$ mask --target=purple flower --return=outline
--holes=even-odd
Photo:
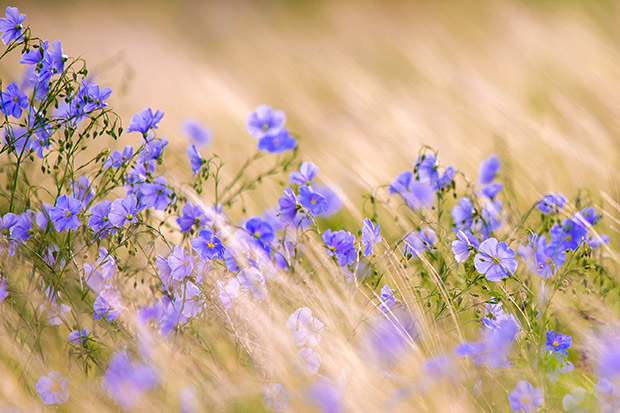
[[[284,196],[278,199],[279,209],[278,215],[283,223],[286,225],[290,224],[295,218],[297,214],[298,210],[298,205],[297,200],[294,191],[289,187],[284,190],[283,194]]]
[[[482,331],[481,340],[477,342],[470,342],[466,341],[459,345],[455,350],[456,355],[462,357],[471,357],[476,365],[485,364],[491,368],[495,368],[506,367],[510,365],[508,357],[514,339],[519,330],[518,324],[514,316],[511,315],[497,319],[492,328],[484,328]]]
[[[583,209],[580,212],[576,213],[574,218],[577,223],[581,225],[585,228],[588,228],[588,225],[593,226],[597,224],[602,218],[601,214],[596,212],[595,208],[590,206]]]
[[[380,309],[385,312],[393,308],[397,303],[397,301],[392,290],[387,283],[382,288],[380,298],[381,301],[379,305]]]
[[[260,217],[253,217],[246,222],[245,227],[248,232],[258,243],[265,251],[269,252],[268,244],[272,242],[275,238],[274,231],[273,227],[267,222],[262,220]]]
[[[577,249],[587,235],[587,230],[580,224],[570,219],[565,219],[562,225],[556,224],[551,228],[550,233],[551,242],[559,248],[563,250],[573,250]]]
[[[303,307],[296,310],[287,320],[286,327],[292,332],[295,342],[299,346],[316,346],[321,339],[320,332],[324,326],[322,322],[313,316],[310,308],[306,307]]]
[[[504,242],[499,242],[494,238],[489,238],[481,243],[479,247],[479,252],[474,259],[474,264],[478,272],[484,275],[489,281],[498,281],[510,275],[514,274],[518,266],[514,251],[507,246]]]
[[[166,209],[172,199],[173,191],[167,187],[166,181],[163,176],[160,176],[155,179],[153,183],[144,183],[141,185],[139,190],[141,195],[140,200],[141,205],[147,208],[154,208],[161,211]]]
[[[567,349],[572,346],[572,339],[570,335],[564,335],[556,332],[552,330],[546,332],[546,338],[545,349],[552,352],[561,354],[568,355]]]
[[[120,228],[129,223],[134,223],[138,222],[137,213],[142,209],[138,207],[137,198],[133,195],[127,195],[125,198],[116,200],[112,202],[108,216],[109,220],[115,227]]]
[[[19,242],[24,242],[29,239],[32,233],[32,224],[34,213],[26,212],[16,216],[14,221],[10,228],[10,236],[11,240]]]
[[[73,230],[80,227],[81,223],[77,215],[82,211],[82,203],[78,200],[67,195],[60,195],[57,200],[55,207],[50,208],[49,213],[50,219],[52,220],[57,231],[61,232],[65,230]]]
[[[193,177],[197,172],[199,172],[202,166],[203,162],[203,160],[197,150],[196,145],[192,145],[188,147],[187,152],[190,161],[190,165],[193,173]]]
[[[82,204],[85,209],[94,197],[94,192],[92,189],[90,181],[87,176],[81,176],[78,180],[74,180],[71,184],[71,189],[75,198],[77,198]]]
[[[148,133],[150,129],[158,129],[158,124],[161,120],[165,114],[161,110],[157,110],[154,114],[151,108],[146,108],[141,113],[132,115],[131,123],[126,132],[139,132],[144,135]]]
[[[404,249],[404,254],[409,257],[417,257],[426,251],[431,251],[434,249],[434,245],[439,241],[433,229],[429,227],[424,227],[417,233],[411,234],[405,238]]]
[[[23,109],[27,108],[29,104],[28,98],[26,94],[20,92],[18,86],[14,83],[12,83],[7,86],[6,92],[0,93],[0,111],[8,116],[12,116],[16,118],[20,118],[22,114]]]
[[[495,183],[490,185],[489,185],[482,188],[481,191],[482,194],[492,200],[496,197],[499,192],[503,189],[503,184],[501,183]]]
[[[327,209],[319,214],[318,215],[322,217],[326,218],[330,217],[339,211],[343,206],[342,202],[338,197],[335,192],[328,187],[327,186],[318,184],[319,185],[313,185],[312,188],[314,192],[319,194],[325,198],[327,205]]]
[[[312,350],[313,349],[309,347],[305,347],[300,349],[298,353],[298,357],[300,361],[300,369],[302,374],[306,376],[310,376],[315,374],[318,372],[320,365],[320,355]]]
[[[248,133],[252,136],[259,139],[269,135],[275,135],[281,131],[285,123],[285,116],[284,112],[277,110],[274,111],[269,105],[259,105],[255,112],[249,114],[246,119],[246,125]]]
[[[365,247],[364,252],[364,256],[368,256],[373,254],[373,249],[374,243],[381,242],[382,238],[380,234],[381,228],[379,224],[373,225],[369,218],[364,218],[364,224],[362,229],[362,233],[361,242]]]
[[[180,246],[175,246],[173,253],[169,255],[167,261],[170,268],[172,277],[174,280],[181,281],[192,273],[195,263],[195,259],[190,255]]]
[[[5,44],[6,45],[13,41],[19,39],[23,32],[23,27],[22,23],[26,18],[26,14],[19,14],[18,8],[12,7],[7,7],[5,11],[6,18],[0,18],[0,31],[2,34],[0,37]]]
[[[545,235],[541,235],[536,238],[535,264],[536,266],[535,272],[543,278],[547,278],[555,274],[559,268],[564,264],[566,257],[566,253],[556,244],[552,242],[547,243]]]
[[[303,162],[300,167],[299,171],[294,171],[290,173],[289,178],[289,182],[293,184],[302,185],[310,185],[315,176],[319,173],[320,168],[311,162]]]
[[[556,213],[560,211],[563,208],[567,201],[567,198],[561,194],[549,193],[542,198],[537,205],[537,208],[545,214]]]
[[[64,403],[69,399],[69,395],[67,387],[68,383],[67,379],[62,377],[60,373],[56,371],[52,371],[46,376],[41,376],[36,385],[36,390],[40,395],[43,402],[48,405],[55,404],[59,405]]]
[[[399,361],[406,352],[410,351],[412,342],[416,339],[417,334],[415,322],[411,314],[402,307],[398,308],[394,308],[389,312],[383,312],[377,316],[370,319],[369,327],[361,334],[360,341],[361,348],[371,362],[382,369],[389,368]]]
[[[322,238],[326,245],[328,255],[335,257],[339,265],[343,267],[354,263],[357,257],[357,253],[354,245],[355,239],[354,235],[344,230],[340,230],[335,232],[328,228],[323,234]]]
[[[456,228],[460,229],[469,228],[473,225],[475,209],[471,201],[468,197],[463,197],[459,199],[458,204],[453,207],[452,212],[452,217],[454,221]]]
[[[77,330],[70,332],[69,337],[69,342],[83,346],[87,343],[89,334],[89,330],[87,327],[82,330]]]
[[[279,154],[296,148],[297,142],[294,137],[290,135],[288,129],[282,129],[282,130],[272,135],[267,135],[261,138],[258,142],[258,149],[271,153]]]
[[[114,151],[106,161],[104,165],[105,168],[114,168],[114,169],[118,168],[133,157],[133,147],[129,145],[124,148],[122,153],[118,151]]]
[[[317,407],[319,411],[326,413],[339,413],[344,411],[343,402],[343,391],[342,386],[336,385],[330,380],[324,377],[320,377],[317,381],[310,385],[305,394],[306,399],[312,404]]]
[[[482,317],[482,321],[487,328],[492,329],[497,329],[501,327],[504,321],[508,319],[508,316],[503,309],[501,302],[494,302],[494,298],[491,298],[492,301],[485,306],[486,310],[486,316]]]
[[[247,294],[251,294],[255,299],[261,301],[265,299],[267,291],[266,288],[264,275],[258,270],[252,267],[253,268],[246,269],[239,273],[237,277],[240,284],[241,291]]]
[[[93,305],[94,315],[94,319],[98,320],[104,317],[109,321],[114,321],[119,317],[123,307],[120,300],[118,292],[112,289],[105,289],[99,293]]]
[[[452,249],[455,256],[456,261],[461,263],[467,261],[470,255],[471,251],[477,249],[479,245],[479,240],[472,234],[467,230],[464,231],[460,230],[457,233],[457,239],[452,242]]]
[[[190,203],[186,203],[182,209],[182,216],[176,219],[179,225],[182,233],[188,232],[195,226],[199,229],[205,226],[210,220],[205,214],[203,210],[200,206],[194,206]]]
[[[434,202],[435,192],[430,184],[425,182],[421,182],[413,179],[413,173],[410,171],[405,171],[398,175],[396,179],[391,184],[389,189],[391,194],[395,194],[398,193],[405,201],[409,207],[415,210],[419,210],[425,207],[431,206]]]
[[[290,402],[291,396],[287,390],[279,383],[271,383],[263,388],[263,396],[266,407],[278,413],[285,412]]]
[[[513,391],[508,396],[511,410],[515,412],[522,412],[526,413],[534,411],[543,404],[543,395],[541,390],[532,386],[527,380],[523,380],[518,383]]]
[[[0,303],[4,301],[9,294],[9,292],[7,288],[7,284],[6,280],[2,279],[0,281]]]
[[[502,164],[497,155],[492,155],[484,161],[480,166],[479,173],[479,183],[482,185],[486,185],[491,183],[495,178],[497,174],[501,168]]]
[[[109,365],[104,378],[104,384],[107,391],[123,409],[129,410],[136,406],[144,394],[157,385],[158,381],[154,371],[149,366],[131,361],[125,351],[120,351],[114,356]]]
[[[37,97],[42,98],[47,94],[49,87],[49,80],[55,75],[64,72],[64,63],[66,59],[63,55],[62,45],[60,41],[54,41],[52,44],[53,48],[45,51],[43,59],[41,63],[41,68],[38,74]]]
[[[91,209],[91,215],[89,218],[88,225],[95,233],[100,238],[105,237],[108,233],[112,233],[115,231],[109,217],[110,211],[111,213],[112,201],[105,200],[100,203],[94,205]]]
[[[195,119],[186,119],[183,124],[183,131],[189,139],[194,145],[203,146],[207,145],[212,141],[211,131],[197,120]]]
[[[226,249],[212,231],[208,230],[202,230],[199,234],[199,236],[191,240],[191,244],[194,249],[202,259],[207,260],[222,259]]]
[[[311,186],[303,186],[299,188],[299,203],[303,206],[307,208],[312,214],[316,215],[321,213],[327,211],[328,205],[326,199],[320,194],[314,191]]]
[[[218,288],[218,295],[221,302],[224,307],[229,311],[232,307],[232,302],[237,299],[240,291],[241,285],[237,278],[232,278],[227,282],[225,286],[222,281],[218,280],[217,282]]]

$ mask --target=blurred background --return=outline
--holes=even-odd
[[[438,150],[441,163],[454,165],[475,180],[478,163],[492,153],[499,153],[514,181],[515,189],[532,202],[551,189],[573,197],[578,187],[588,186],[617,198],[620,160],[620,3],[609,1],[319,1],[232,1],[222,2],[178,0],[128,1],[90,1],[16,0],[11,3],[26,14],[35,34],[50,41],[61,39],[66,54],[85,58],[100,84],[114,88],[111,104],[129,125],[131,115],[146,107],[161,108],[166,114],[159,131],[183,157],[187,143],[179,127],[186,117],[197,118],[213,130],[212,148],[230,164],[241,164],[255,150],[256,142],[245,132],[245,116],[263,102],[286,112],[288,129],[300,136],[301,160],[311,160],[322,168],[321,178],[355,206],[361,205],[359,191],[390,182],[398,172],[410,168],[423,144]]]

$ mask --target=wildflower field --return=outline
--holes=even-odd
[[[336,178],[321,169],[322,158],[307,156],[303,146],[313,138],[300,134],[295,120],[308,116],[265,102],[240,115],[231,130],[243,130],[228,158],[214,151],[217,138],[196,112],[169,128],[179,136],[165,137],[166,113],[145,100],[140,111],[126,118],[113,106],[115,90],[100,82],[79,51],[64,50],[62,40],[40,38],[24,13],[37,13],[9,6],[0,20],[0,302],[0,411],[361,412],[454,412],[620,411],[620,259],[617,251],[620,202],[617,191],[617,136],[610,132],[608,158],[592,162],[592,170],[604,169],[611,183],[593,178],[589,187],[567,185],[535,195],[518,181],[550,171],[489,145],[472,174],[449,162],[431,145],[389,147],[384,151],[411,155],[407,166],[384,182],[357,189],[380,175],[369,162],[342,164],[360,175],[354,191],[332,184]],[[589,151],[575,143],[568,162]],[[543,146],[526,149],[543,153]]]

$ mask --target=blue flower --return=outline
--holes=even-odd
[[[410,234],[405,238],[404,249],[404,254],[408,257],[417,257],[426,251],[432,251],[438,239],[433,229],[429,227],[424,227],[417,233]]]
[[[199,236],[191,240],[191,244],[194,249],[202,259],[207,260],[222,259],[226,249],[212,231],[208,230],[202,230],[199,234]]]
[[[109,218],[109,215],[111,210],[112,202],[107,200],[105,200],[100,203],[94,205],[91,209],[91,215],[89,218],[88,225],[95,233],[100,238],[114,231],[113,226]]]
[[[297,141],[289,133],[287,129],[283,129],[275,134],[267,135],[261,138],[258,142],[258,149],[271,153],[279,154],[287,151],[295,149],[297,145]]]
[[[387,283],[381,289],[380,299],[381,301],[379,305],[380,309],[385,312],[391,310],[397,303],[397,301],[392,290]]]
[[[518,263],[515,257],[515,252],[511,249],[503,242],[499,242],[494,238],[489,238],[481,243],[479,247],[479,252],[474,259],[474,264],[478,272],[484,275],[489,281],[498,281],[512,274],[516,271]]]
[[[203,162],[203,160],[198,152],[196,146],[192,145],[187,148],[187,153],[190,161],[190,165],[193,173],[193,177],[197,172],[199,172],[202,166]]]
[[[312,214],[316,215],[321,213],[327,211],[328,205],[326,199],[320,194],[314,191],[311,186],[303,186],[299,188],[299,203],[303,206],[307,208]]]
[[[351,265],[355,262],[357,255],[354,244],[355,240],[354,235],[344,230],[340,230],[335,232],[328,228],[323,234],[322,238],[326,245],[328,255],[335,257],[339,265],[343,267],[349,265]]]
[[[114,168],[114,169],[118,168],[122,165],[130,160],[133,156],[133,146],[127,145],[123,150],[122,154],[118,151],[114,151],[108,159],[104,164],[104,168]]]
[[[67,387],[68,383],[67,379],[62,377],[60,373],[56,371],[52,371],[46,376],[41,376],[36,385],[36,390],[40,395],[43,402],[48,405],[55,404],[59,405],[64,403],[69,399],[69,395]]]
[[[491,368],[500,368],[510,366],[509,355],[514,338],[519,331],[519,326],[514,316],[510,315],[497,319],[492,328],[483,328],[481,336],[481,340],[477,342],[472,342],[466,341],[457,346],[455,350],[456,355],[463,357],[471,357],[476,365],[485,364]]]
[[[303,307],[296,310],[287,320],[286,327],[292,332],[295,343],[299,346],[316,346],[321,338],[320,333],[324,326],[322,322],[312,315],[311,309],[307,307]]]
[[[154,114],[151,108],[146,108],[141,113],[132,115],[131,123],[126,132],[139,132],[144,135],[148,133],[150,129],[158,129],[158,124],[161,120],[165,114],[161,110],[157,110]]]
[[[287,390],[279,383],[271,383],[263,388],[263,396],[266,407],[278,413],[285,412],[290,402],[291,396]]]
[[[49,87],[49,82],[53,76],[63,72],[64,70],[64,63],[66,59],[63,53],[61,42],[57,40],[52,43],[53,48],[49,49],[49,48],[45,51],[43,59],[41,63],[41,68],[38,74],[37,95],[40,98],[46,97]]]
[[[501,183],[495,183],[490,185],[489,185],[482,188],[481,191],[482,194],[492,200],[496,197],[499,192],[503,189],[503,184]]]
[[[285,123],[285,116],[284,112],[277,110],[274,111],[269,105],[259,105],[255,112],[249,114],[246,119],[247,132],[252,136],[259,139],[269,135],[275,135],[281,131]]]
[[[9,294],[8,287],[7,289],[7,284],[6,280],[2,279],[0,279],[0,303],[4,301]]]
[[[69,337],[69,342],[83,346],[87,343],[89,334],[89,330],[87,327],[82,330],[77,330],[70,332]]]
[[[319,184],[314,184],[312,188],[314,192],[319,194],[325,198],[327,205],[327,209],[317,215],[326,218],[330,217],[339,211],[343,206],[342,202],[336,193],[332,189],[327,186]]]
[[[567,349],[572,346],[572,339],[570,335],[564,335],[556,332],[552,330],[546,332],[546,338],[545,349],[552,352],[559,353],[563,354],[567,356],[568,354]]]
[[[5,11],[6,18],[0,18],[0,31],[2,34],[0,37],[5,44],[6,45],[13,41],[18,39],[22,34],[24,29],[22,23],[26,18],[26,14],[19,14],[18,8],[12,7],[7,7]]]
[[[118,228],[122,227],[128,223],[138,223],[137,214],[143,208],[139,208],[137,199],[134,195],[130,194],[122,199],[117,199],[112,202],[108,216],[111,223]]]
[[[502,164],[497,155],[492,155],[484,161],[480,166],[479,173],[479,183],[482,185],[486,185],[491,183],[495,178],[497,174],[501,168]]]
[[[55,207],[50,208],[49,213],[50,219],[52,220],[57,231],[61,232],[65,230],[73,230],[80,227],[81,223],[77,215],[82,211],[82,203],[73,197],[69,197],[68,195],[60,195],[57,200]]]
[[[514,412],[521,412],[526,413],[534,411],[543,404],[543,395],[541,390],[532,386],[529,381],[523,380],[518,382],[514,390],[508,396],[510,407]]]
[[[186,119],[183,124],[182,128],[185,133],[189,138],[190,142],[198,146],[205,146],[209,144],[212,140],[212,136],[211,131],[197,120],[195,119]]]
[[[381,242],[382,238],[380,234],[381,228],[379,224],[373,225],[369,218],[364,218],[364,224],[362,229],[362,233],[361,242],[365,247],[364,252],[364,256],[368,256],[373,254],[373,249],[374,243]]]
[[[451,245],[456,261],[461,263],[466,261],[469,257],[472,250],[476,250],[479,246],[479,240],[472,234],[467,230],[464,231],[460,230],[457,233],[457,239],[453,241]]]
[[[278,215],[281,221],[286,225],[290,224],[295,218],[297,214],[298,210],[298,205],[296,196],[292,188],[288,187],[283,192],[284,196],[278,199],[279,208]]]
[[[23,109],[27,108],[29,104],[28,98],[25,93],[20,93],[18,86],[14,83],[12,83],[7,86],[6,92],[0,93],[0,111],[8,116],[12,116],[16,118],[20,118],[22,114]]]
[[[167,262],[169,266],[171,275],[173,279],[177,281],[181,281],[192,273],[195,263],[195,259],[190,255],[180,246],[174,246],[173,253],[168,256]]]
[[[114,321],[119,317],[123,308],[122,304],[120,300],[118,291],[111,289],[103,289],[98,295],[93,305],[94,315],[94,320],[98,320],[105,317],[107,321]]]
[[[140,201],[141,205],[147,208],[154,208],[161,211],[165,210],[171,201],[173,192],[172,189],[168,188],[164,177],[161,176],[156,178],[153,183],[145,183],[140,186]]]
[[[560,267],[565,263],[566,253],[555,243],[551,242],[547,243],[544,234],[537,237],[535,244],[536,246],[535,257],[537,274],[544,278],[548,278],[556,273],[559,267]]]
[[[389,190],[392,195],[398,193],[405,201],[410,208],[417,210],[430,206],[433,204],[435,196],[435,192],[429,183],[421,182],[413,179],[413,173],[410,171],[405,171],[398,175],[396,179],[391,184]]]
[[[487,328],[492,329],[497,329],[501,327],[503,322],[508,319],[508,315],[503,310],[501,302],[495,302],[495,298],[491,298],[491,302],[485,305],[486,313],[484,317],[482,317],[482,321]]]
[[[575,221],[583,226],[587,228],[586,223],[592,226],[596,225],[602,219],[602,215],[599,213],[597,213],[594,207],[589,206],[583,209],[579,212],[575,214]]]
[[[289,182],[293,184],[302,185],[310,185],[314,178],[319,172],[320,168],[311,162],[303,162],[300,167],[299,171],[294,171],[290,173],[289,178]]]
[[[587,235],[587,230],[580,224],[570,219],[565,219],[562,224],[563,225],[556,224],[551,228],[550,233],[551,242],[559,248],[563,250],[573,250],[577,249]]]
[[[149,366],[139,363],[132,363],[125,351],[121,351],[116,354],[111,361],[105,374],[104,381],[105,387],[107,391],[117,402],[122,407],[126,410],[130,410],[138,404],[144,394],[157,385],[158,381],[154,371]]]
[[[537,208],[545,214],[556,213],[560,211],[563,208],[567,201],[567,198],[561,194],[549,193],[542,198],[537,205]]]
[[[264,221],[259,217],[253,217],[246,222],[245,227],[248,232],[254,239],[258,241],[260,246],[264,249],[268,251],[267,244],[271,243],[275,239],[274,230],[272,226],[268,222]]]
[[[82,176],[77,180],[71,181],[71,190],[75,198],[79,200],[82,204],[85,209],[95,196],[94,192],[92,189],[90,181],[87,176]]]
[[[186,203],[182,209],[182,216],[176,219],[179,225],[182,233],[188,232],[195,226],[199,229],[205,226],[210,220],[205,214],[203,210],[200,206],[195,206],[190,203]]]
[[[459,203],[452,208],[452,217],[454,222],[457,229],[471,228],[472,224],[473,224],[475,211],[472,201],[467,197],[463,197],[459,199]]]

